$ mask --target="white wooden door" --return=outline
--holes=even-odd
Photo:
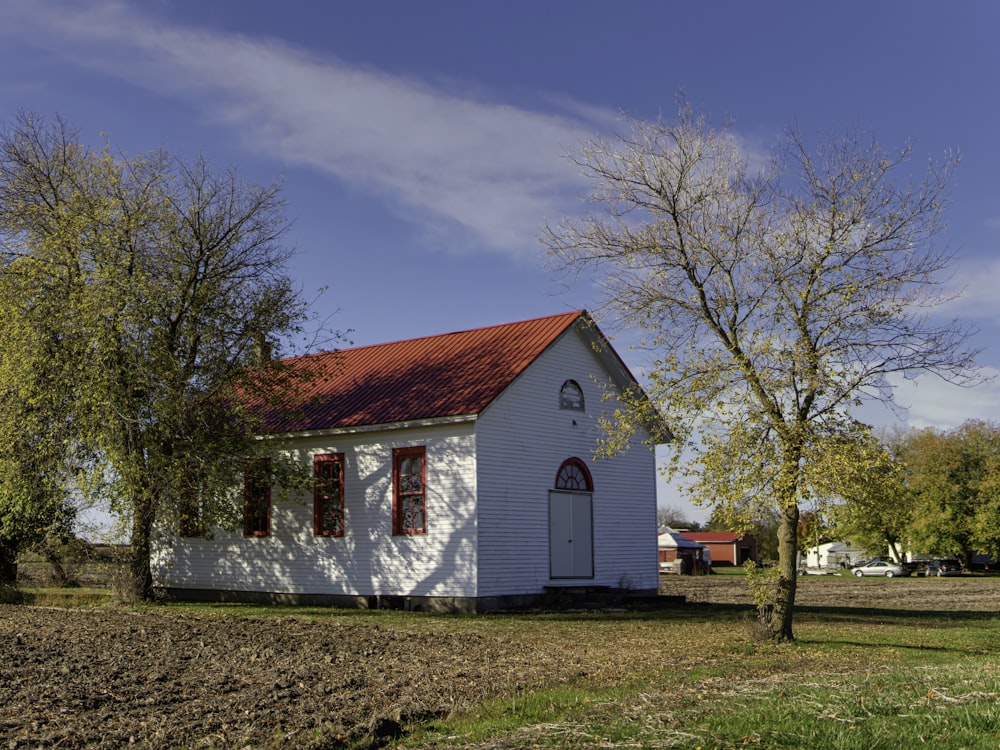
[[[550,578],[594,578],[593,564],[592,493],[586,493],[554,490],[549,493],[550,559]]]

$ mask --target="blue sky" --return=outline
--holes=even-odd
[[[7,122],[20,108],[65,116],[95,145],[103,134],[130,154],[162,146],[188,158],[205,153],[219,168],[234,166],[255,181],[283,180],[296,256],[292,270],[309,298],[328,285],[315,309],[361,345],[473,327],[598,306],[594,290],[584,283],[567,290],[545,269],[538,229],[580,211],[586,187],[565,156],[586,138],[616,131],[621,113],[644,118],[673,115],[679,90],[714,121],[732,120],[740,138],[753,148],[768,149],[791,123],[807,134],[862,126],[891,149],[912,141],[915,168],[954,149],[964,156],[953,190],[948,241],[959,258],[952,284],[966,295],[943,312],[976,324],[984,374],[1000,372],[1000,253],[1000,84],[1000,4],[990,0],[944,3],[919,0],[813,2],[706,2],[549,0],[482,2],[463,0],[320,2],[313,0],[153,0],[146,2],[0,0],[0,118]],[[927,378],[898,390],[909,424],[950,427],[972,417],[1000,420],[1000,388],[994,383],[963,391]],[[664,484],[661,502],[686,507]],[[868,419],[887,424],[897,417],[873,409]],[[621,346],[626,361],[639,372],[643,361]]]

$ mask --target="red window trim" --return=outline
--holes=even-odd
[[[329,537],[344,537],[345,518],[344,507],[344,453],[339,453],[314,454],[314,507],[313,512],[314,530],[314,536]],[[334,498],[325,494],[324,489],[320,482],[320,468],[326,464],[334,464],[337,468],[339,476],[337,483],[338,496]],[[328,530],[323,528],[324,505],[331,501],[336,505],[339,521],[337,530]]]
[[[593,480],[589,470],[585,462],[576,457],[572,457],[565,460],[560,466],[553,486],[558,490],[564,490],[586,492],[593,492]],[[564,470],[571,466],[580,470],[586,485],[584,488],[567,487],[563,482],[561,485],[561,476]]]
[[[264,458],[251,463],[245,472],[244,491],[244,527],[243,534],[244,538],[267,537],[271,535],[271,464],[270,459]],[[253,501],[255,492],[260,492],[257,504],[267,509],[263,519],[263,524],[255,524],[254,505]],[[258,525],[263,528],[254,528]]]
[[[410,447],[393,449],[393,500],[392,513],[393,535],[408,535],[425,534],[427,521],[426,512],[426,450],[424,446]],[[404,494],[401,489],[401,466],[405,459],[417,457],[421,459],[420,470],[420,492],[408,492],[407,496],[415,498],[419,497],[421,524],[419,528],[404,528],[403,523],[404,510],[414,503],[404,503]]]

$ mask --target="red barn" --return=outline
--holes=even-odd
[[[688,539],[704,546],[710,552],[712,565],[742,565],[747,559],[758,563],[758,545],[756,540],[752,535],[732,532],[700,532],[686,531],[679,533]]]

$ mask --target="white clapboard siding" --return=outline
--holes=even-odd
[[[602,410],[613,408],[613,402],[602,402],[602,387],[594,380],[606,381],[607,374],[589,344],[572,328],[551,345],[503,394],[480,415],[477,425],[479,508],[479,596],[538,593],[554,581],[549,578],[548,495],[562,461],[574,456],[586,462],[596,485],[593,500],[594,577],[580,583],[648,590],[657,589],[655,456],[649,448],[638,443],[612,460],[593,460],[598,432],[596,421]],[[584,390],[586,412],[559,409],[559,395],[563,382],[574,379]]]
[[[303,495],[272,505],[271,536],[262,538],[243,538],[241,534],[216,531],[212,540],[173,538],[159,548],[154,559],[154,575],[159,586],[305,594],[476,597],[476,564],[474,436],[472,421],[447,426],[302,439],[294,446],[297,453],[310,464],[314,453],[343,453],[345,458],[345,533],[343,537],[314,537],[312,497]],[[426,535],[392,536],[392,448],[426,446],[427,512]]]
[[[314,453],[345,454],[345,536],[338,538],[312,536],[312,497],[302,496],[272,506],[271,537],[244,539],[241,534],[216,531],[213,539],[183,539],[165,533],[154,554],[154,577],[159,585],[175,588],[350,596],[409,596],[481,598],[542,594],[547,586],[573,584],[573,579],[550,579],[549,534],[549,495],[562,462],[574,456],[586,463],[593,478],[593,573],[578,584],[652,591],[658,587],[655,455],[637,439],[632,447],[612,459],[594,460],[600,414],[615,404],[602,401],[602,386],[609,375],[581,326],[572,326],[560,335],[477,416],[427,426],[303,436],[292,444],[297,458],[311,465]],[[427,535],[392,536],[392,448],[419,446],[426,446],[427,496]],[[560,389],[566,380],[574,380],[584,391],[586,411],[559,409]]]

